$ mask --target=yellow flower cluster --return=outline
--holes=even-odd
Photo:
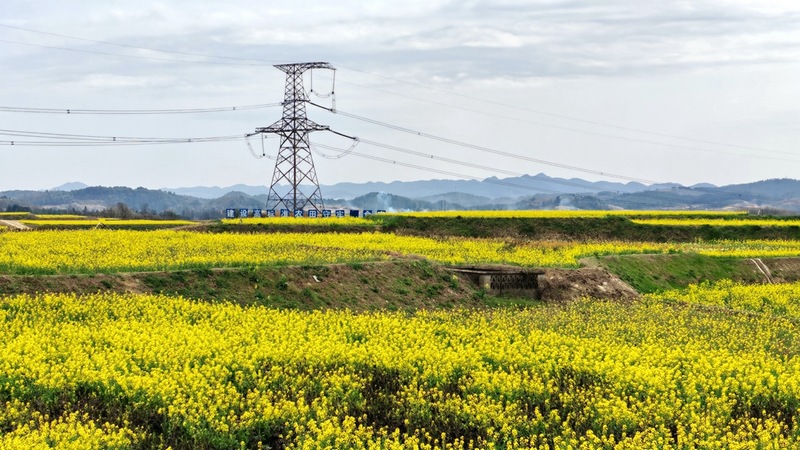
[[[252,266],[275,264],[318,264],[378,260],[387,257],[380,245],[360,246],[360,239],[348,239],[327,234],[217,234],[160,230],[153,231],[109,230],[85,230],[34,231],[22,233],[4,233],[0,238],[0,272],[45,274],[62,273],[83,273],[180,269],[206,267]]]
[[[91,218],[87,216],[70,214],[36,214],[35,217],[36,219],[51,220],[86,220]]]
[[[18,233],[3,233],[0,237],[0,272],[15,273],[82,273],[178,269],[208,267],[252,266],[282,264],[324,264],[387,259],[392,255],[416,255],[441,263],[455,265],[482,264],[506,264],[531,267],[576,267],[582,257],[618,254],[694,252],[711,256],[751,258],[758,257],[800,256],[800,241],[788,240],[715,241],[690,243],[582,242],[539,241],[518,243],[499,239],[475,239],[458,237],[438,238],[404,236],[382,233],[327,233],[219,234],[182,231],[84,230],[61,230]]]
[[[129,429],[118,427],[107,422],[99,426],[87,413],[71,412],[52,419],[38,411],[30,409],[32,405],[14,400],[6,403],[0,414],[0,423],[9,423],[13,429],[10,433],[0,435],[0,449],[15,449],[48,450],[54,448],[61,450],[102,450],[111,448],[128,449],[137,440],[142,440],[142,436]]]
[[[497,239],[443,238],[439,239],[378,233],[340,233],[211,234],[194,232],[111,230],[62,230],[19,233],[6,233],[0,237],[0,271],[15,273],[81,273],[177,269],[202,267],[251,266],[274,264],[320,264],[387,259],[390,254],[417,255],[445,264],[509,264],[523,266],[577,266],[579,259],[585,256],[631,253],[650,253],[674,250],[673,246],[658,244],[615,242],[572,243],[568,242],[536,242],[516,244]]]
[[[649,299],[659,301],[669,300],[695,304],[712,305],[728,308],[800,319],[800,283],[752,285],[746,285],[727,280],[723,280],[716,283],[705,283],[689,285],[686,289],[673,290],[647,295]]]
[[[632,448],[797,448],[800,434],[800,335],[794,322],[757,314],[745,320],[729,314],[650,301],[626,305],[586,301],[567,306],[513,310],[354,314],[347,312],[298,312],[192,302],[179,297],[107,294],[81,296],[49,294],[0,298],[0,449],[53,448],[159,448],[352,448],[356,449],[521,448]]]
[[[800,240],[755,240],[738,241],[728,240],[706,241],[700,241],[692,243],[686,243],[678,244],[677,248],[684,252],[693,252],[709,256],[745,258],[776,257],[791,257],[800,256]]]

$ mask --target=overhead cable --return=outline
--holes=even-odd
[[[556,118],[631,132],[712,145],[722,146],[764,152],[794,155],[794,153],[766,149],[750,146],[693,138],[660,132],[602,122],[573,116],[545,111],[484,98],[456,92],[412,81],[403,80],[393,77],[336,64],[341,68],[389,80],[400,83],[440,92],[445,94],[519,110]],[[442,104],[444,106],[449,106],[474,112],[483,113],[482,111]],[[567,130],[579,131],[571,128],[562,127]],[[605,134],[595,133],[599,135]]]
[[[96,146],[103,145],[107,146],[120,145],[146,145],[191,143],[234,141],[245,139],[245,135],[237,135],[202,137],[180,138],[142,137],[110,136],[83,135],[39,132],[0,129],[0,136],[10,136],[30,139],[0,141],[0,145],[29,146]]]
[[[440,92],[445,94],[556,118],[625,131],[698,143],[795,156],[792,152],[770,150],[756,147],[688,137],[614,124],[526,107],[456,92],[433,86],[354,68],[337,64],[339,67],[356,72],[400,83]],[[70,51],[146,59],[211,64],[248,65],[262,65],[284,61],[223,56],[146,47],[107,41],[90,39],[69,35],[4,24],[0,24],[0,27],[99,44],[148,51],[196,57],[248,62],[248,64],[229,62],[197,61],[120,54],[42,45],[1,39],[0,42]],[[561,126],[533,122],[518,118],[489,113],[484,111],[413,97],[384,90],[377,90],[403,96],[408,98],[472,112],[532,123],[542,126],[636,142],[710,152],[715,152],[711,150],[625,137]],[[727,153],[739,156],[750,156],[734,153]],[[360,86],[371,89],[376,89],[369,86]]]
[[[518,122],[531,124],[546,128],[550,128],[570,132],[630,142],[687,150],[719,154],[724,154],[741,157],[762,158],[789,161],[798,161],[796,153],[752,148],[747,148],[764,152],[794,156],[795,158],[746,154],[679,144],[674,143],[662,142],[639,138],[606,133],[602,132],[540,122],[520,117],[499,114],[477,109],[465,107],[443,102],[436,101],[426,98],[421,98],[351,82],[342,81],[342,83],[356,86],[435,105],[503,119]],[[711,141],[700,141],[710,145]],[[727,145],[718,142],[717,145]],[[736,147],[734,144],[729,147]]]
[[[313,105],[340,115],[403,132],[446,143],[476,150],[540,164],[572,170],[612,178],[634,181],[651,184],[658,183],[657,181],[607,172],[575,166],[540,159],[512,153],[474,144],[464,142],[419,131],[396,125],[337,110],[332,110],[311,102],[308,102]]]
[[[22,107],[0,106],[0,112],[26,113],[45,114],[64,114],[87,115],[148,115],[171,114],[190,114],[209,113],[226,112],[258,109],[275,107],[283,104],[279,102],[277,103],[224,107],[202,108],[176,109],[121,109],[117,110],[111,109],[68,109]]]

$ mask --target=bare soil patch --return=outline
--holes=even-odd
[[[605,269],[597,267],[589,267],[577,269],[545,269],[545,274],[541,276],[539,281],[541,300],[548,302],[562,302],[587,297],[604,300],[631,301],[639,298],[639,293],[615,275]]]

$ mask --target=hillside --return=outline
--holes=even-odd
[[[706,209],[711,210],[730,209],[760,211],[767,213],[800,212],[800,181],[789,179],[767,180],[752,183],[717,187],[706,184],[685,187],[673,184],[646,186],[635,183],[592,183],[578,179],[566,180],[540,175],[501,179],[491,178],[482,181],[436,180],[414,182],[368,183],[361,184],[345,183],[322,187],[326,205],[364,209],[379,209],[405,211],[483,209],[590,209],[597,210],[620,209]],[[53,190],[45,191],[16,190],[0,192],[0,210],[16,207],[77,212],[98,211],[122,202],[135,211],[157,213],[171,211],[187,218],[218,218],[226,208],[265,208],[267,188],[240,185],[224,188],[193,188],[165,190],[122,187],[80,187],[81,183],[70,183]]]

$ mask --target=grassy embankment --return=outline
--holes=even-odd
[[[437,305],[451,305],[454,299],[445,294],[448,281],[430,283],[430,277],[418,276],[412,262],[396,262],[392,264],[351,264],[348,271],[321,267],[317,278],[340,278],[339,284],[348,288],[338,291],[329,284],[310,281],[315,274],[305,272],[308,267],[239,268],[162,271],[138,274],[74,275],[39,277],[5,276],[2,285],[2,293],[49,291],[66,292],[95,292],[99,290],[127,291],[151,293],[175,293],[194,298],[225,299],[240,303],[252,302],[280,307],[303,309],[331,307],[351,307],[359,310],[385,307],[391,309],[413,309],[415,302],[407,299],[410,294],[426,299],[439,298]],[[733,216],[714,225],[646,224],[631,221],[647,217],[634,215],[629,217],[617,215],[590,217],[423,217],[395,215],[378,215],[365,219],[278,220],[253,223],[230,221],[201,224],[191,227],[201,231],[228,233],[314,232],[318,233],[389,232],[402,235],[439,236],[493,237],[516,242],[547,241],[555,239],[571,241],[694,242],[720,239],[735,240],[764,239],[800,239],[800,229],[795,225],[782,226],[736,225],[737,217]],[[601,257],[589,262],[607,269],[643,293],[681,288],[693,283],[726,279],[748,283],[765,282],[765,277],[750,259],[716,257],[686,253],[666,255],[630,255]],[[800,277],[792,264],[783,264],[779,279],[792,282]],[[294,290],[281,289],[281,277],[299,277]],[[428,262],[427,267],[443,280],[449,276],[438,263]],[[473,299],[482,293],[471,287],[469,294],[455,289],[452,296]],[[775,267],[771,260],[764,259],[766,266]],[[698,219],[697,213],[685,218]]]

